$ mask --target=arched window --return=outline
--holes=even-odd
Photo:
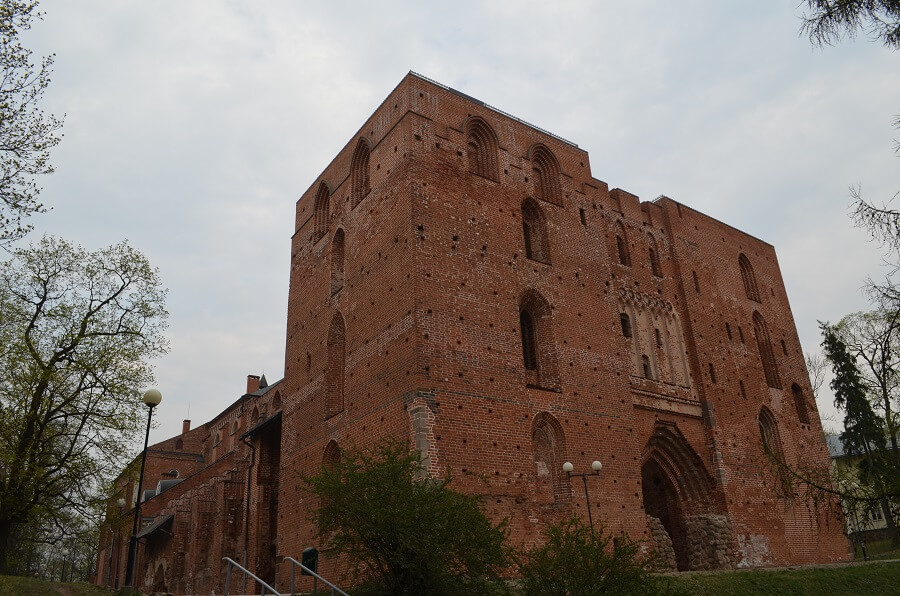
[[[327,338],[327,365],[325,375],[325,418],[330,417],[342,411],[344,407],[345,344],[345,329],[344,320],[340,312],[336,312],[332,319]]]
[[[754,272],[748,258],[742,253],[739,257],[739,265],[746,295],[748,298],[757,302],[761,302],[756,281]]]
[[[331,251],[331,281],[330,286],[332,295],[336,294],[343,286],[344,282],[344,271],[345,237],[344,230],[339,228],[335,233],[332,240]]]
[[[810,422],[806,400],[802,390],[796,383],[792,385],[792,393],[797,414],[799,421],[804,424],[809,424]]]
[[[762,316],[758,311],[754,311],[753,316],[753,322],[758,350],[768,386],[774,388],[781,388],[780,380],[767,326]]]
[[[336,441],[332,439],[328,441],[323,452],[321,468],[322,472],[334,472],[340,463],[341,451]],[[331,503],[322,496],[319,501],[319,507],[323,508]],[[332,533],[330,538],[333,539],[334,534]]]
[[[559,178],[560,172],[558,162],[552,152],[545,145],[539,144],[532,147],[529,152],[532,168],[534,195],[539,198],[558,205],[562,204],[561,190]]]
[[[541,503],[546,504],[563,505],[569,501],[571,492],[562,465],[565,460],[565,441],[562,427],[556,418],[546,412],[542,412],[535,417],[532,426],[532,447],[536,477],[536,496]]]
[[[330,190],[324,181],[319,185],[314,204],[314,226],[313,242],[316,242],[326,234],[328,229]]]
[[[522,220],[526,254],[526,258],[549,264],[550,260],[547,226],[543,212],[533,199],[526,199],[522,205]]]
[[[649,234],[649,259],[651,267],[652,275],[656,277],[663,277],[663,275],[660,263],[657,245],[653,236]]]
[[[643,375],[645,379],[654,379],[652,369],[649,357],[645,354],[641,356],[642,365],[642,369]]]
[[[631,266],[631,259],[628,247],[627,237],[624,226],[620,221],[615,224],[616,246],[619,263],[626,266]]]
[[[631,338],[633,333],[630,318],[628,314],[624,313],[620,313],[620,322],[623,336],[626,338]]]
[[[183,450],[183,440],[179,438],[176,442],[175,448],[179,451]]]
[[[775,418],[771,411],[766,406],[762,406],[758,415],[758,422],[761,439],[764,450],[780,461],[783,461],[783,452]]]
[[[282,401],[281,397],[280,392],[276,392],[276,393],[273,399],[272,406],[273,410],[277,410],[281,408],[282,406]]]
[[[366,138],[360,138],[351,160],[351,209],[361,202],[369,193],[370,189],[369,162],[370,152],[370,145]]]
[[[467,140],[469,172],[495,181],[499,180],[498,169],[498,143],[497,138],[490,126],[482,118],[473,117],[466,120],[465,129]]]
[[[520,310],[520,321],[522,348],[524,365],[526,370],[531,371],[538,371],[537,348],[534,321],[531,313],[526,310]]]
[[[551,318],[551,309],[549,303],[536,291],[529,289],[522,294],[519,303],[519,317],[523,354],[523,362],[526,373],[526,384],[553,389],[558,387],[559,381],[554,339]]]
[[[336,467],[340,460],[340,450],[336,440],[330,440],[327,444],[324,450],[322,460],[322,465],[324,469],[332,470]]]
[[[251,420],[250,425],[252,426],[260,422],[260,414],[258,406],[255,406],[251,414]]]
[[[775,417],[767,407],[763,405],[758,415],[758,421],[762,445],[765,454],[774,461],[776,480],[775,488],[778,495],[788,497],[793,494],[791,476],[784,466],[786,463]]]

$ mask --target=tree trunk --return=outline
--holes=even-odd
[[[885,498],[881,500],[881,508],[891,539],[892,547],[897,548],[900,544],[900,532],[898,532],[898,528],[891,509],[889,499]]]
[[[9,566],[8,557],[9,547],[12,539],[13,525],[7,521],[0,520],[0,575],[8,575],[10,571]]]

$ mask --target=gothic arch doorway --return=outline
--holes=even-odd
[[[733,536],[729,518],[724,514],[724,502],[699,456],[691,447],[674,423],[658,422],[644,450],[642,461],[642,487],[644,507],[652,540],[663,563],[680,571],[687,570],[728,568],[733,566]]]

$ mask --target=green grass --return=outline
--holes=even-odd
[[[688,593],[700,596],[740,596],[757,594],[769,596],[788,595],[812,595],[816,596],[845,594],[854,596],[900,594],[900,562],[876,562],[865,564],[852,564],[847,566],[794,569],[759,570],[686,574],[673,576],[673,585],[685,589]]]
[[[114,593],[106,589],[81,582],[74,582],[66,583],[45,581],[31,578],[11,576],[0,576],[0,596],[109,596]]]
[[[747,595],[784,596],[806,595],[817,596],[850,595],[855,596],[900,594],[900,561],[891,561],[816,568],[759,570],[680,574],[668,576],[675,591],[700,596],[743,596]],[[60,583],[20,577],[0,576],[0,596],[112,596],[112,591],[83,583]]]

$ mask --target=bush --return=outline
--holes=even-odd
[[[672,594],[674,590],[668,578],[652,575],[654,559],[641,556],[639,545],[625,536],[619,537],[613,547],[611,538],[605,535],[602,528],[595,533],[579,519],[572,519],[567,522],[550,526],[544,533],[545,543],[525,554],[520,567],[522,591],[526,595],[559,596],[576,595],[583,596],[603,594],[635,595]]]
[[[338,462],[323,467],[319,475],[301,477],[321,505],[313,517],[319,528],[320,540],[348,558],[360,584],[358,592],[378,594],[483,594],[501,591],[506,587],[499,574],[511,565],[511,554],[506,545],[506,524],[492,525],[480,508],[477,498],[460,494],[448,488],[451,479],[441,480],[422,478],[421,458],[404,443],[386,442],[371,450],[343,450]]]

